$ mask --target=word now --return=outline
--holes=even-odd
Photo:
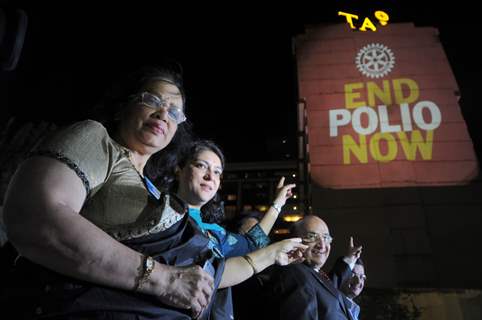
[[[390,162],[397,158],[400,148],[407,160],[417,160],[417,150],[420,155],[421,160],[432,160],[433,134],[433,130],[427,131],[425,140],[420,130],[414,130],[409,138],[405,132],[398,132],[395,134],[379,132],[373,135],[367,144],[367,136],[360,135],[357,143],[351,135],[342,135],[343,147],[343,164],[351,164],[351,154],[355,157],[358,162],[363,164],[368,163],[368,154],[374,160],[381,162]]]
[[[353,23],[353,19],[358,20],[358,15],[353,14],[340,11],[339,10],[338,15],[339,16],[345,16],[347,24],[348,23],[349,24],[351,29],[356,29],[355,25]],[[378,10],[379,11],[375,11],[374,15],[379,21],[380,25],[385,26],[387,25],[389,20],[389,16],[386,12]],[[363,31],[367,31],[367,28],[373,31],[375,31],[378,29],[376,27],[368,17],[365,17],[365,18],[362,25],[358,30]]]

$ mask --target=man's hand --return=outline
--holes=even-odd
[[[345,261],[350,264],[355,264],[356,260],[360,258],[362,251],[362,246],[356,246],[355,248],[353,238],[351,235],[349,242],[349,245],[347,251],[347,253],[345,257],[346,260]]]
[[[275,250],[275,263],[282,266],[287,265],[293,263],[298,263],[303,261],[304,257],[303,253],[309,246],[302,244],[302,238],[291,238],[289,239],[283,240],[266,247]]]
[[[285,185],[284,183],[285,181],[285,177],[281,177],[278,183],[276,190],[276,194],[275,198],[274,203],[280,207],[284,206],[287,200],[293,196],[292,189],[296,187],[296,185],[294,184],[289,184]]]

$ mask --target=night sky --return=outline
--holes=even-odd
[[[1,73],[2,92],[7,93],[7,105],[1,107],[2,124],[12,115],[23,121],[45,120],[62,124],[85,118],[89,109],[119,75],[144,64],[155,64],[159,57],[170,57],[183,64],[187,97],[187,114],[198,136],[215,140],[225,150],[229,162],[296,159],[296,104],[297,96],[296,73],[292,51],[292,37],[303,32],[305,24],[344,22],[343,18],[337,16],[338,9],[368,17],[377,9],[387,10],[391,17],[391,22],[413,22],[420,26],[434,26],[440,29],[440,37],[461,90],[461,106],[479,158],[482,150],[480,106],[476,94],[481,63],[480,55],[475,43],[480,40],[479,21],[469,18],[475,11],[473,5],[469,6],[449,4],[420,7],[407,1],[321,1],[315,4],[278,7],[242,6],[226,2],[225,7],[181,5],[175,8],[165,7],[159,3],[141,5],[139,0],[130,6],[89,5],[82,1],[78,6],[70,4],[33,6],[26,1],[9,1],[8,5],[25,9],[30,19],[21,59],[15,71]]]

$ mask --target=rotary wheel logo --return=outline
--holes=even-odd
[[[393,53],[389,48],[384,45],[377,43],[372,43],[363,47],[358,53],[355,60],[357,68],[361,73],[370,78],[378,78],[386,76],[390,72],[394,66],[395,62],[395,57]]]

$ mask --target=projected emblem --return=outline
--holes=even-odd
[[[322,188],[345,189],[463,185],[471,182],[479,176],[478,164],[471,139],[459,103],[459,89],[435,28],[416,27],[411,24],[392,24],[381,32],[369,34],[360,32],[347,33],[344,24],[314,28],[306,35],[297,39],[297,58],[299,95],[303,100],[301,107],[306,114],[307,150],[309,154],[309,170],[312,183]]]
[[[357,67],[359,71],[367,77],[372,78],[378,78],[386,76],[390,72],[394,66],[395,62],[395,57],[392,51],[384,45],[377,43],[373,43],[365,46],[358,52],[355,62]]]

